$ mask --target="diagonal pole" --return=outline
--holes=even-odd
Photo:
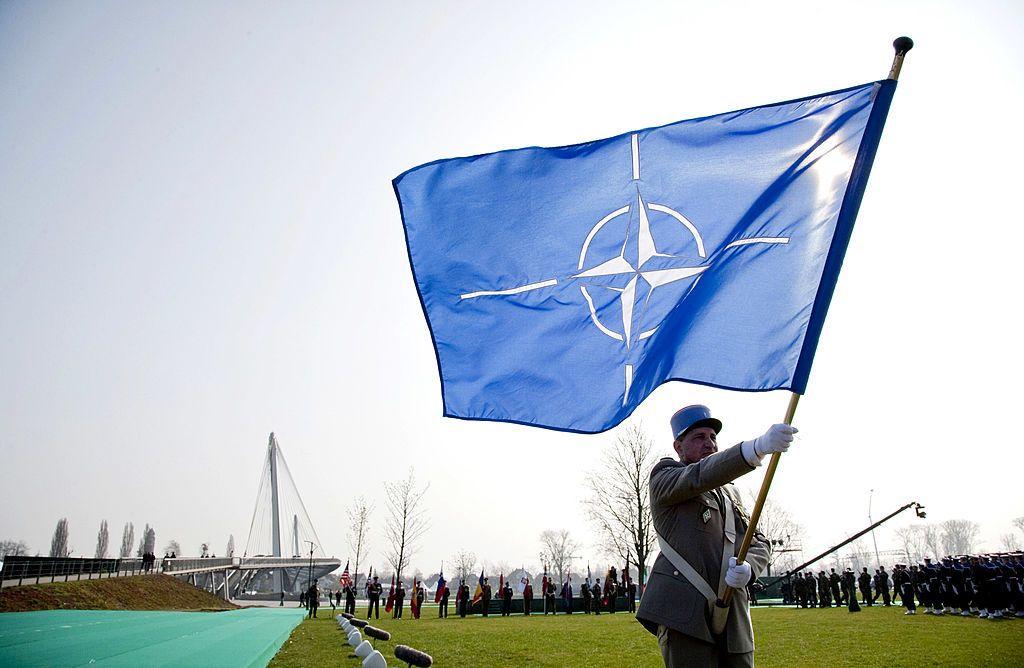
[[[744,537],[737,555],[737,563],[743,562],[751,544],[775,473],[781,457],[781,453],[773,453],[771,457],[750,518]],[[801,394],[791,393],[790,399],[783,422],[788,425],[792,424]],[[734,589],[728,587],[720,603],[716,602],[719,607],[728,607]]]
[[[762,484],[737,556],[737,563],[743,563],[749,550],[769,490],[782,453],[773,453],[767,468]],[[913,48],[913,40],[904,36],[896,39],[892,44],[895,51],[894,59],[887,79],[897,81],[906,53]],[[791,425],[801,395],[792,392],[783,423]],[[716,607],[724,608],[729,606],[733,592],[733,588],[727,588],[722,600],[716,601]]]

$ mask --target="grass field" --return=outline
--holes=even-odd
[[[872,607],[854,615],[841,608],[806,610],[783,608],[755,608],[752,613],[757,647],[754,659],[759,668],[805,666],[1024,666],[1024,620],[993,621],[960,617],[903,616],[903,608]],[[383,618],[373,624],[392,633],[392,642],[376,643],[391,665],[399,665],[394,659],[393,646],[404,643],[430,653],[439,667],[585,666],[589,668],[631,666],[662,667],[655,639],[628,614],[533,616],[496,617],[437,620],[436,609],[426,609],[421,620]],[[299,625],[271,663],[272,668],[324,665],[359,666],[328,608],[321,608],[319,620],[308,620]]]

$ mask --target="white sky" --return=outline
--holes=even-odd
[[[431,486],[426,499],[433,525],[413,564],[429,572],[462,547],[492,562],[536,563],[540,530],[565,527],[587,544],[582,559],[599,560],[581,507],[582,479],[613,435],[580,436],[510,425],[443,420],[434,355],[410,274],[391,178],[412,166],[437,158],[529,145],[562,145],[687,118],[827,91],[885,77],[897,34],[914,38],[800,411],[800,443],[783,461],[771,494],[806,526],[809,554],[864,526],[872,487],[875,517],[914,498],[927,505],[930,522],[963,517],[982,523],[984,546],[995,550],[1012,517],[1024,515],[1017,385],[1024,371],[1020,349],[1019,215],[1024,6],[1015,2],[827,3],[503,3],[6,3],[0,9],[0,535],[21,539],[45,554],[56,519],[68,516],[73,550],[91,555],[98,522],[106,518],[116,545],[125,520],[155,525],[159,549],[174,537],[190,552],[208,540],[220,554],[230,532],[244,546],[268,433],[275,431],[327,551],[345,559],[345,508],[356,493],[378,500],[369,562],[382,566],[383,481],[414,468]],[[725,420],[724,444],[752,437],[783,417],[787,394],[741,394],[674,383],[662,387],[635,413],[669,455],[668,416],[682,404],[705,402]],[[759,472],[739,482],[756,489]]]

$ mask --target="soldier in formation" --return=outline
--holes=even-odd
[[[368,607],[367,614],[367,620],[373,615],[375,619],[379,619],[379,602],[382,591],[382,586],[379,581],[377,576],[374,576],[372,581],[367,588]]]
[[[902,598],[908,609],[906,614],[914,614],[914,597],[926,613],[938,616],[949,614],[993,620],[1012,618],[1024,618],[1024,554],[1018,552],[982,555],[947,556],[937,564],[926,558],[923,564],[910,567],[909,572],[903,564],[898,566],[902,588]],[[908,571],[911,575],[911,589],[904,584]]]
[[[404,585],[401,580],[399,577],[394,595],[394,600],[393,619],[401,619],[403,614],[404,603],[406,592]]]
[[[504,585],[500,590],[500,594],[502,601],[501,616],[510,616],[511,612],[511,606],[513,595],[513,591],[511,585],[506,581]]]

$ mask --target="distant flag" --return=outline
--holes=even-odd
[[[568,575],[566,581],[563,585],[562,595],[564,600],[568,603],[572,599],[571,592],[571,575]]]
[[[501,595],[501,591],[504,589],[504,586],[503,571],[501,571],[499,579],[499,584],[498,588],[499,596]]]
[[[339,583],[342,588],[349,586],[352,583],[349,569],[349,562],[347,559],[346,565],[342,574],[339,580]]]
[[[385,608],[386,612],[391,612],[394,606],[395,592],[395,575],[393,574],[392,576],[390,588],[388,597]]]
[[[414,619],[418,619],[420,615],[420,611],[417,590],[417,581],[414,576],[412,584],[410,606]]]
[[[592,580],[590,567],[588,562],[587,569],[587,571],[586,584],[588,588],[590,587]]]
[[[435,603],[440,603],[443,593],[443,591],[447,583],[444,577],[443,572],[443,564],[441,570],[437,583],[435,595]]]
[[[518,584],[517,589],[518,593],[522,594],[525,590],[526,586],[529,581],[524,568],[521,567],[523,574],[520,579],[519,586]]]
[[[471,604],[475,604],[482,598],[484,581],[484,570],[482,569],[479,577],[478,582]]]

